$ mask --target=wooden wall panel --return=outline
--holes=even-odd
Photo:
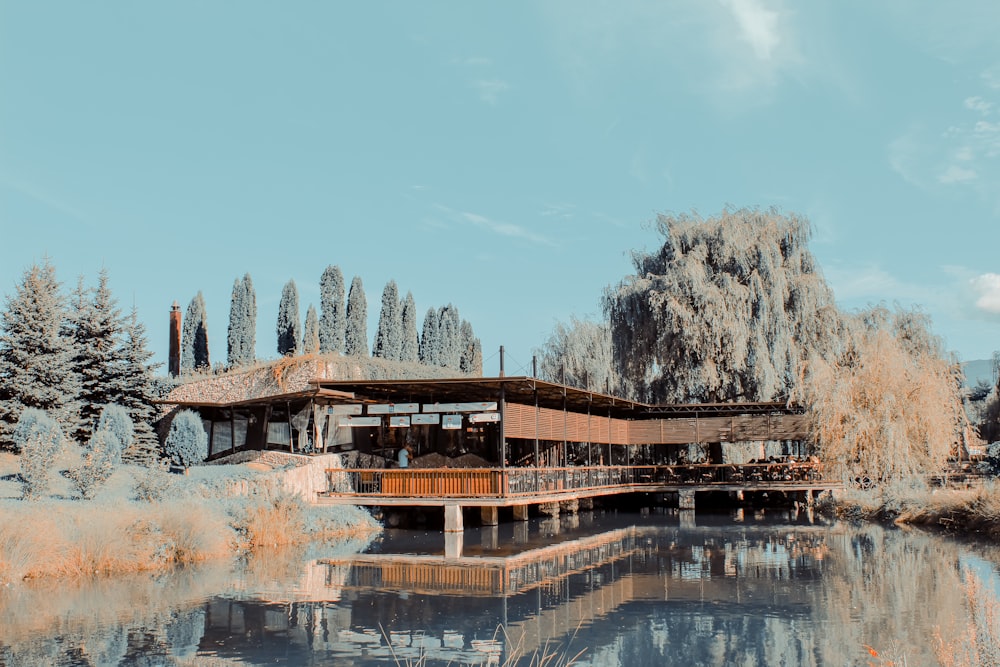
[[[808,422],[805,415],[752,415],[641,420],[624,420],[539,407],[537,411],[538,439],[559,442],[563,441],[621,445],[706,443],[719,442],[805,439],[808,435]],[[534,439],[536,428],[536,407],[529,405],[506,403],[504,433],[510,438]]]

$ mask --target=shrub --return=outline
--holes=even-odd
[[[119,441],[118,451],[119,455],[131,446],[135,438],[135,428],[127,410],[123,406],[111,404],[105,407],[100,416],[96,431],[107,431]]]
[[[208,453],[208,439],[201,420],[197,413],[191,410],[183,410],[176,415],[170,427],[165,443],[165,450],[172,463],[185,469],[200,462],[204,461]]]
[[[121,463],[123,451],[132,444],[134,437],[134,427],[128,413],[121,406],[109,405],[104,408],[99,419],[97,428],[89,440],[83,466],[71,471],[69,475],[80,496],[85,499],[92,498],[97,489],[107,481]]]
[[[987,474],[995,476],[1000,476],[1000,441],[989,444],[986,449],[986,458],[982,461],[981,466]]]
[[[138,501],[149,502],[156,502],[163,499],[169,487],[170,481],[169,475],[160,467],[156,467],[147,469],[137,475],[133,484],[132,489],[133,498]]]
[[[63,433],[57,422],[44,411],[34,408],[27,408],[22,414],[15,426],[12,436],[15,445],[21,452],[21,472],[23,480],[22,494],[25,499],[36,499],[48,490],[51,470],[63,443]]]

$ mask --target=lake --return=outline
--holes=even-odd
[[[963,653],[975,648],[975,619],[970,616],[969,600],[979,603],[980,624],[998,622],[983,615],[997,594],[998,549],[914,531],[825,520],[803,511],[735,511],[719,514],[671,510],[632,512],[597,511],[468,530],[447,545],[438,531],[390,530],[374,538],[261,553],[248,562],[210,564],[163,574],[77,581],[39,582],[0,590],[0,664],[11,665],[448,665],[588,665],[635,667],[646,665],[904,665],[962,664]]]

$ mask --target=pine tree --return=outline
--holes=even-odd
[[[116,403],[125,391],[124,380],[125,364],[121,339],[124,324],[120,309],[110,290],[107,270],[101,270],[97,288],[92,290],[90,303],[83,300],[82,277],[75,296],[75,307],[69,327],[76,344],[76,368],[80,378],[81,422],[71,435],[80,444],[88,442],[101,412],[107,405]]]
[[[367,327],[367,303],[361,278],[356,275],[352,281],[347,300],[345,334],[345,354],[349,356],[368,356]]]
[[[462,347],[459,316],[458,311],[451,303],[441,309],[439,313],[438,333],[440,344],[440,356],[438,360],[438,365],[448,368],[459,370]]]
[[[460,328],[460,337],[462,347],[459,364],[459,370],[463,373],[469,375],[478,376],[482,376],[482,352],[480,340],[475,335],[471,323],[463,319]]]
[[[256,356],[255,352],[256,303],[256,299],[250,275],[248,273],[241,279],[237,279],[234,283],[232,296],[228,338],[228,363],[230,367],[245,367],[254,363]]]
[[[210,368],[207,325],[207,314],[205,302],[200,290],[189,304],[183,323],[182,334],[181,374]]]
[[[319,324],[315,307],[311,303],[307,310],[305,321],[302,345],[304,354],[314,354],[318,352],[320,344],[319,337]]]
[[[416,324],[417,319],[415,303],[411,292],[408,292],[402,306],[401,317],[402,338],[400,352],[400,360],[404,362],[417,363],[419,360],[419,342]]]
[[[345,296],[344,279],[339,266],[330,265],[326,268],[321,277],[320,284],[320,300],[321,313],[319,325],[320,353],[344,352],[344,344],[346,320],[345,313]]]
[[[425,315],[422,331],[419,354],[420,362],[426,365],[435,366],[439,365],[440,354],[439,327],[439,313],[434,307],[430,307]]]
[[[6,297],[5,310],[0,316],[0,447],[12,447],[11,434],[16,423],[26,408],[34,407],[45,411],[60,424],[64,432],[76,429],[79,418],[79,378],[74,365],[75,346],[65,326],[65,303],[52,265],[46,259],[40,266],[36,264],[26,270],[13,296]]]
[[[375,357],[396,361],[400,359],[402,340],[402,317],[401,306],[395,281],[390,280],[384,288],[379,322],[372,354]]]
[[[154,373],[159,364],[150,364],[153,353],[149,351],[144,325],[139,321],[134,305],[125,323],[122,357],[124,361],[123,384],[125,388],[123,393],[117,401],[127,412],[134,426],[134,437],[131,447],[127,448],[123,454],[126,461],[151,466],[159,457],[159,440],[152,426],[157,418],[157,408],[152,401],[160,398]]]
[[[277,350],[279,355],[286,356],[294,356],[300,351],[302,336],[298,291],[293,278],[284,286],[280,302],[277,323]]]

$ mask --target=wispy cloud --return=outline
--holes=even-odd
[[[72,218],[75,222],[90,223],[88,217],[85,213],[42,188],[34,184],[0,173],[0,187],[5,187],[66,216]]]
[[[444,213],[453,221],[460,224],[470,224],[476,227],[497,235],[524,240],[535,244],[553,247],[557,247],[556,243],[543,235],[538,234],[522,226],[497,220],[481,214],[467,211],[460,211],[441,204],[434,204],[435,208]]]
[[[1000,315],[1000,274],[992,273],[985,273],[971,280],[970,284],[976,296],[975,306],[982,311],[994,315]]]
[[[925,189],[938,187],[953,188],[969,188],[993,204],[1000,214],[1000,115],[998,111],[999,94],[987,85],[984,89],[964,98],[960,107],[956,106],[951,125],[936,131],[927,121],[912,125],[888,145],[888,159],[891,166],[899,175],[912,184]],[[984,73],[981,79],[988,84],[992,79],[992,74]]]
[[[473,85],[478,91],[480,99],[485,102],[492,105],[496,105],[501,95],[507,92],[512,87],[507,82],[499,79],[481,79],[474,82]]]
[[[581,94],[600,94],[606,86],[614,85],[623,70],[648,73],[648,85],[669,85],[674,93],[679,82],[731,110],[734,96],[743,105],[768,103],[770,91],[788,78],[803,79],[817,71],[816,65],[825,66],[829,59],[805,57],[803,47],[818,44],[817,53],[827,48],[822,25],[813,26],[809,43],[800,38],[802,12],[798,5],[788,6],[787,0],[679,0],[672,2],[645,0],[623,3],[588,3],[584,6],[572,0],[551,0],[540,9],[549,19],[553,52]]]
[[[781,39],[778,28],[779,13],[766,8],[756,0],[722,0],[722,5],[732,13],[740,29],[742,38],[750,45],[756,57],[762,60],[771,60]]]

